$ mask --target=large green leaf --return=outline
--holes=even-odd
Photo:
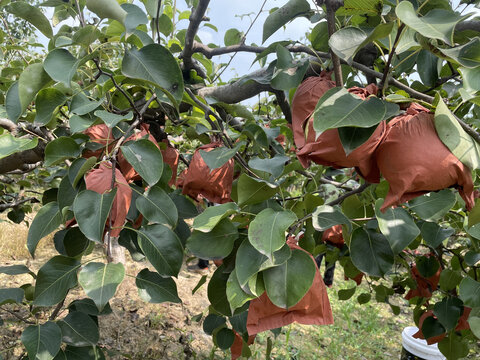
[[[6,10],[10,13],[23,19],[27,21],[37,28],[41,32],[48,38],[52,38],[53,34],[52,28],[50,22],[47,18],[38,7],[34,6],[22,1],[17,1],[13,2],[6,6]]]
[[[288,211],[275,211],[270,208],[268,208],[261,211],[250,224],[248,230],[248,236],[250,243],[260,252],[272,260],[273,253],[281,248],[285,243],[286,231],[297,219],[295,213]]]
[[[464,311],[463,302],[459,299],[455,297],[444,297],[441,302],[437,302],[434,307],[434,314],[446,330],[448,332],[456,327],[458,320]]]
[[[161,276],[155,272],[151,272],[146,268],[139,272],[136,278],[136,285],[138,289],[139,296],[145,301],[152,303],[158,303],[167,302],[180,303],[181,301],[178,296],[176,284],[171,277],[166,278]]]
[[[297,304],[309,290],[312,285],[316,270],[315,264],[309,254],[301,250],[293,249],[291,257],[282,265],[267,269],[263,272],[263,276],[268,297],[276,306],[287,309]]]
[[[122,8],[116,0],[87,0],[86,3],[87,8],[98,16],[102,19],[106,18],[110,19],[114,19],[123,24],[128,13],[124,10]]]
[[[402,1],[396,8],[395,13],[401,21],[422,35],[428,38],[439,39],[450,45],[454,44],[453,35],[456,24],[469,16],[461,16],[451,10],[449,11],[442,9],[434,9],[428,12],[425,16],[421,17],[418,16],[412,3],[408,1]]]
[[[269,15],[265,21],[263,27],[263,31],[262,42],[264,42],[274,33],[279,29],[290,21],[299,16],[306,15],[310,11],[310,7],[309,3],[305,0],[289,0],[286,4]]]
[[[63,219],[56,202],[49,202],[38,211],[34,219],[29,228],[27,239],[27,247],[31,255],[33,256],[38,243],[42,238],[49,234],[56,229],[61,224]]]
[[[271,85],[274,89],[286,91],[296,87],[301,83],[310,64],[308,61],[302,60],[294,60],[289,50],[278,44],[276,48],[277,60],[275,64],[275,71],[270,82]]]
[[[334,88],[327,91],[320,99],[316,106],[314,113],[314,129],[318,137],[323,132],[328,129],[351,126],[366,128],[376,125],[382,121],[386,113],[386,107],[384,103],[376,97],[370,97],[365,100],[361,99],[357,96],[348,92],[345,88]]]
[[[127,13],[124,23],[126,29],[128,33],[132,33],[139,25],[148,23],[148,19],[146,15],[141,8],[133,4],[125,3],[121,5],[122,9],[126,11]]]
[[[475,93],[480,90],[480,66],[478,66],[472,69],[463,67],[458,69],[462,75],[463,85],[465,89],[474,93]]]
[[[394,263],[394,255],[387,239],[381,234],[369,230],[365,230],[362,228],[357,228],[352,234],[350,246],[351,259],[354,265],[361,271],[369,275],[381,277],[390,271]]]
[[[219,168],[225,164],[237,153],[239,149],[243,144],[243,142],[231,149],[226,147],[219,147],[209,151],[199,150],[199,152],[203,160],[206,164],[211,170]]]
[[[480,167],[480,145],[469,135],[465,131],[445,104],[441,98],[436,108],[434,121],[436,130],[441,140],[458,159],[472,170],[476,169]]]
[[[93,300],[100,311],[102,311],[104,307],[115,294],[117,287],[123,280],[125,272],[124,266],[120,263],[108,263],[108,264],[96,262],[90,262],[83,267],[79,273],[78,278],[79,283],[82,287],[87,295]]]
[[[270,174],[275,178],[277,178],[282,175],[283,171],[285,167],[285,163],[291,159],[286,156],[277,154],[272,158],[263,158],[255,157],[249,160],[248,164],[250,168],[257,170],[266,172]]]
[[[480,307],[480,282],[476,281],[470,277],[465,277],[461,282],[459,286],[459,296],[463,301],[465,305],[473,308]]]
[[[245,286],[250,279],[257,273],[268,268],[280,265],[287,261],[291,255],[291,251],[288,245],[286,244],[279,250],[273,253],[273,260],[268,259],[268,258],[253,247],[247,238],[242,243],[238,249],[235,261],[235,267],[238,279],[241,286]]]
[[[70,87],[71,81],[77,70],[78,65],[78,61],[67,49],[58,48],[51,51],[45,58],[43,66],[45,70],[52,79],[59,82],[63,82],[66,86]]]
[[[57,107],[64,104],[67,98],[61,91],[55,88],[47,88],[39,91],[36,97],[35,102],[36,109],[35,124],[44,125],[48,124],[52,118],[54,112]]]
[[[0,305],[2,305],[8,303],[22,303],[24,296],[24,290],[21,288],[0,288]]]
[[[229,275],[225,270],[224,264],[216,269],[209,282],[207,290],[207,295],[211,305],[217,312],[223,315],[228,316],[232,316],[230,305],[227,298],[226,291],[227,283]]]
[[[237,189],[238,195],[238,204],[241,206],[258,203],[271,198],[278,191],[278,187],[265,181],[259,179],[255,179],[243,173],[240,177],[238,181],[238,185]]]
[[[27,350],[29,359],[40,360],[52,360],[60,350],[60,346],[62,341],[62,335],[61,330],[57,324],[51,321],[47,321],[46,323],[39,325],[30,325],[22,332],[21,340]]]
[[[94,345],[99,341],[99,330],[97,325],[93,319],[86,313],[78,311],[72,311],[62,320],[57,322],[62,332],[62,341],[69,345],[79,347]]]
[[[418,214],[421,219],[431,221],[435,221],[441,218],[455,205],[456,201],[456,196],[450,189],[446,189],[436,192],[432,192],[418,197],[408,202],[409,208]]]
[[[88,239],[99,243],[103,243],[103,238],[105,225],[116,194],[116,189],[110,192],[102,194],[88,190],[84,190],[77,195],[73,203],[73,211],[77,222],[81,230]]]
[[[474,68],[480,66],[480,39],[477,37],[475,37],[467,43],[463,45],[458,46],[448,49],[439,49],[441,52],[454,60],[461,65],[467,68]]]
[[[458,271],[446,268],[441,272],[439,281],[440,287],[443,291],[449,291],[456,288],[458,286],[462,279],[462,275],[461,275],[460,271]]]
[[[182,264],[183,258],[183,247],[181,241],[171,229],[159,224],[148,225],[139,229],[138,232],[138,242],[142,251],[160,275],[165,276],[177,276]]]
[[[68,290],[77,285],[77,272],[80,267],[80,264],[76,259],[58,255],[52,258],[39,269],[35,286],[34,299],[34,304],[38,306],[52,306],[63,300],[67,294]]]
[[[437,248],[444,240],[448,238],[456,232],[453,228],[444,228],[440,227],[437,223],[431,222],[424,222],[421,227],[421,234],[424,240],[427,245],[433,248]]]
[[[64,351],[64,358],[58,360],[87,360],[85,359],[92,360],[105,360],[105,356],[99,346],[76,347],[67,345]]]
[[[139,50],[134,49],[126,51],[125,55],[122,62],[122,73],[128,77],[146,80],[165,90],[172,95],[177,102],[180,102],[183,96],[184,86],[182,73],[176,60],[170,52],[164,46],[157,44],[152,44],[146,46]]]
[[[312,215],[312,223],[315,230],[320,231],[324,231],[333,226],[341,224],[346,224],[349,230],[351,230],[351,224],[348,218],[343,214],[339,208],[334,207],[327,205],[321,205],[316,208]]]
[[[62,136],[48,143],[45,149],[45,159],[44,166],[50,166],[58,164],[63,161],[70,158],[74,158],[80,155],[80,146],[70,137]]]
[[[480,339],[480,313],[477,309],[477,311],[469,316],[468,321],[471,330],[474,335],[479,339]]]
[[[133,112],[128,112],[127,114],[123,115],[119,115],[109,112],[102,110],[96,110],[94,114],[102,120],[109,128],[113,128],[118,125],[121,121],[128,120],[132,120],[133,116]]]
[[[163,158],[161,153],[154,143],[147,139],[141,139],[136,141],[130,142],[120,147],[123,155],[143,179],[151,186],[155,185],[160,180],[163,170]]]
[[[384,213],[379,209],[383,203],[383,199],[378,199],[375,204],[375,213],[380,230],[387,239],[391,246],[392,250],[395,255],[399,253],[404,249],[420,234],[420,230],[416,225],[413,219],[407,211],[401,207],[393,208],[387,208]]]
[[[229,255],[233,248],[235,240],[238,238],[238,231],[236,226],[228,219],[223,219],[209,232],[207,233],[199,231],[193,231],[187,242],[188,249],[196,256],[203,259],[219,259],[224,258]]]
[[[46,72],[45,72],[41,63],[35,63],[28,66],[20,75],[19,80],[10,87],[6,95],[5,103],[6,109],[9,119],[15,122],[17,121],[27,108],[41,89],[51,81],[51,79]]]
[[[18,264],[20,265],[0,266],[0,274],[12,275],[29,274],[33,276],[35,278],[36,276],[27,266]]]
[[[38,143],[38,138],[31,139],[25,138],[17,138],[8,133],[9,132],[0,135],[0,159],[21,151],[32,149],[36,147]]]
[[[145,193],[138,197],[135,202],[137,208],[149,222],[162,224],[171,226],[173,229],[176,225],[178,220],[178,212],[175,204],[164,190],[157,186],[155,186],[148,189]]]
[[[469,351],[469,346],[467,342],[464,338],[458,335],[454,332],[451,332],[448,336],[438,343],[438,348],[445,357],[450,360],[450,359],[454,360],[463,358],[468,355]]]
[[[70,104],[70,111],[77,115],[85,115],[94,110],[98,108],[102,103],[104,99],[100,99],[96,101],[92,101],[82,92],[81,92],[73,96],[72,100]]]
[[[348,155],[354,150],[360,146],[367,141],[376,130],[377,126],[374,126],[369,128],[351,127],[343,127],[338,129],[339,137],[346,155]]]
[[[238,308],[242,306],[248,301],[255,297],[244,292],[241,287],[236,274],[235,270],[231,272],[227,282],[226,291],[226,295],[232,311],[232,313]]]
[[[231,202],[229,203],[223,204],[209,207],[194,219],[193,224],[193,229],[202,232],[209,232],[223,219],[231,215],[236,213],[240,210],[236,203]]]

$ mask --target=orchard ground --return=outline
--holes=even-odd
[[[201,274],[191,273],[183,268],[176,282],[183,304],[147,304],[137,296],[134,275],[146,266],[145,262],[133,262],[127,253],[126,277],[120,286],[115,297],[110,303],[114,314],[99,318],[101,339],[99,343],[109,359],[230,359],[229,353],[213,348],[211,338],[202,331],[202,323],[194,320],[197,315],[207,313],[208,302],[205,284],[192,296],[192,290],[201,278]],[[269,331],[257,336],[252,352],[254,359],[265,359],[268,336],[273,339],[272,359],[399,359],[401,348],[401,332],[404,327],[412,325],[411,309],[404,303],[397,303],[401,308],[400,316],[395,316],[387,304],[379,304],[373,300],[365,305],[359,305],[356,298],[360,294],[368,291],[368,285],[362,284],[351,298],[345,301],[338,300],[338,290],[354,287],[352,282],[343,281],[343,269],[338,266],[333,287],[328,290],[335,321],[334,326],[307,326],[295,324],[285,327],[277,338]],[[31,258],[25,246],[28,228],[23,224],[18,226],[3,221],[0,225],[0,265],[25,264],[35,271],[55,253],[51,236],[44,238],[39,245],[35,259]],[[0,328],[0,354],[7,360],[18,358],[22,352],[20,336],[25,324],[9,312],[22,316],[17,305],[3,305],[0,309],[0,318],[3,324]],[[0,273],[0,288],[19,286],[32,281],[30,275],[19,275],[13,278]],[[73,300],[86,297],[81,288],[77,287],[69,293],[66,304]],[[45,321],[49,313],[38,312],[38,318]],[[103,256],[99,247],[89,257]],[[207,276],[213,275],[213,264]],[[60,314],[60,319],[67,314]]]

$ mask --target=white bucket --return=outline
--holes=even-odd
[[[438,349],[437,344],[428,345],[426,340],[418,339],[412,336],[418,331],[418,327],[406,327],[402,333],[402,344],[403,348],[412,354],[416,356],[425,360],[445,360],[446,358],[441,353]]]

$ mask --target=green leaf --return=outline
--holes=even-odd
[[[429,278],[433,276],[437,273],[438,270],[440,265],[438,261],[435,257],[431,256],[420,256],[415,259],[415,264],[416,262],[417,269],[421,276],[425,278]]]
[[[38,139],[36,138],[33,139],[17,138],[11,135],[10,133],[6,132],[0,136],[0,159],[6,157],[15,153],[35,148],[38,144]]]
[[[82,91],[72,98],[70,106],[70,111],[77,115],[85,115],[98,108],[102,103],[104,99],[100,99],[96,101],[91,101]]]
[[[469,351],[469,347],[467,342],[462,337],[458,335],[454,332],[451,332],[448,336],[438,343],[438,348],[445,357],[450,360],[450,359],[454,360],[463,358],[468,355]]]
[[[478,67],[472,69],[464,68],[460,68],[458,69],[462,75],[463,84],[464,88],[473,92],[475,92],[480,91],[480,66],[476,66]]]
[[[476,169],[480,167],[480,145],[469,135],[463,129],[454,116],[450,111],[441,98],[440,99],[436,109],[434,121],[436,130],[440,139],[458,159],[472,170]]]
[[[154,143],[147,139],[139,139],[141,140],[134,141],[120,147],[123,155],[125,158],[145,181],[151,186],[155,185],[160,180],[163,170],[163,159],[160,150],[156,147]]]
[[[455,270],[449,269],[447,268],[442,271],[440,276],[439,285],[440,283],[440,288],[445,291],[449,291],[454,289],[459,285],[462,280],[462,276],[460,272]]]
[[[73,44],[80,45],[84,47],[87,47],[98,39],[102,34],[97,28],[96,26],[90,25],[85,25],[87,26],[81,28],[74,33],[72,38]]]
[[[172,95],[177,102],[180,102],[183,96],[184,86],[182,73],[176,60],[170,52],[164,46],[157,44],[152,44],[146,46],[139,50],[134,49],[126,51],[125,55],[122,62],[122,73],[126,76],[146,80],[165,90]]]
[[[441,302],[437,302],[434,307],[434,314],[446,330],[448,332],[456,327],[458,321],[464,310],[463,303],[460,299],[453,297],[444,297]]]
[[[479,339],[480,339],[480,317],[478,316],[474,316],[470,315],[468,319],[468,322],[470,326],[470,328],[473,334]]]
[[[244,35],[244,33],[239,31],[238,29],[232,28],[233,29],[229,29],[225,32],[224,39],[225,46],[227,46],[236,45],[241,43]]]
[[[225,266],[219,266],[212,276],[208,285],[207,292],[208,298],[212,307],[219,313],[226,316],[230,316],[232,315],[229,302],[227,298],[226,291],[227,282],[229,277],[229,274],[225,272]]]
[[[33,258],[38,242],[43,238],[59,227],[63,219],[56,202],[49,202],[39,210],[34,219],[29,229],[27,240],[27,247]]]
[[[227,328],[223,328],[214,334],[214,341],[219,348],[223,350],[226,350],[230,348],[233,344],[235,339],[235,335],[233,331]]]
[[[477,68],[480,64],[480,39],[477,37],[475,37],[467,43],[463,45],[458,46],[448,49],[444,49],[438,48],[441,52],[454,60],[461,65],[467,68]],[[467,82],[468,80],[462,70],[463,80]]]
[[[351,127],[343,127],[338,129],[338,133],[344,150],[347,155],[367,141],[376,130],[377,126],[367,128]]]
[[[39,8],[22,1],[13,2],[6,6],[6,10],[10,13],[27,21],[30,23],[46,36],[48,38],[52,38],[53,32],[49,21]]]
[[[238,236],[238,228],[228,219],[223,219],[209,232],[207,233],[199,231],[193,231],[187,242],[188,249],[196,256],[203,259],[221,259],[227,257],[233,249],[234,243]]]
[[[244,143],[241,143],[231,149],[226,147],[219,147],[209,151],[199,150],[199,152],[203,160],[211,170],[219,168],[225,164],[237,153],[239,149]]]
[[[79,182],[83,177],[85,173],[94,167],[97,161],[96,157],[91,157],[87,159],[81,158],[74,160],[69,169],[68,170],[68,178],[72,186],[76,188]]]
[[[368,303],[371,299],[371,294],[369,293],[363,293],[358,296],[357,297],[357,302],[360,304],[364,304]]]
[[[273,195],[277,193],[278,187],[267,182],[262,180],[252,178],[244,173],[243,172],[238,181],[238,185],[237,189],[238,193],[238,202],[239,206],[259,203],[265,200],[270,199]]]
[[[24,290],[21,288],[0,288],[0,305],[6,304],[9,303],[17,303],[21,304],[23,300],[24,296]]]
[[[425,86],[431,87],[435,86],[439,75],[438,72],[438,66],[439,58],[428,50],[423,49],[419,53],[417,57],[417,61],[416,62],[419,76]]]
[[[236,203],[230,202],[231,203],[220,204],[222,205],[211,206],[205,209],[201,214],[194,218],[193,225],[193,229],[198,231],[207,233],[211,231],[221,220],[231,215],[236,213],[240,210]]]
[[[63,245],[66,255],[70,257],[76,257],[84,254],[90,247],[93,243],[88,240],[78,227],[72,227],[67,230],[63,239]]]
[[[309,3],[305,0],[289,0],[285,5],[278,9],[273,13],[269,14],[263,25],[263,29],[262,44],[274,33],[279,29],[290,21],[299,16],[306,15],[310,11],[310,7]]]
[[[63,105],[67,99],[65,95],[61,91],[54,88],[47,88],[39,91],[37,95],[35,100],[36,114],[35,118],[34,123],[40,125],[44,125],[48,124],[51,120],[54,112],[57,107]]]
[[[179,190],[168,194],[174,203],[178,211],[179,218],[184,219],[189,219],[194,217],[198,215],[198,211],[194,204],[186,197],[177,192]]]
[[[473,308],[480,307],[480,282],[476,281],[469,277],[465,277],[461,282],[459,286],[459,295],[460,299],[464,302],[465,306],[468,306]]]
[[[271,260],[266,256],[262,254],[253,247],[247,238],[242,243],[238,249],[235,261],[235,270],[240,284],[243,288],[251,278],[260,271],[285,263],[291,255],[291,251],[288,245],[286,244],[279,250],[273,253],[273,259]]]
[[[346,289],[342,289],[338,291],[338,299],[344,301],[350,299],[355,293],[357,287],[353,287],[353,288]]]
[[[102,194],[88,190],[84,190],[77,195],[73,203],[73,211],[77,222],[81,230],[87,238],[98,243],[103,243],[103,237],[105,225],[116,194],[116,190]]]
[[[446,189],[436,192],[431,192],[427,194],[417,197],[409,201],[408,204],[409,208],[417,213],[421,219],[429,221],[435,221],[441,218],[455,205],[456,201],[456,196],[450,189]]]
[[[183,258],[183,247],[180,240],[174,232],[168,228],[159,224],[148,225],[139,229],[138,231],[138,242],[142,251],[150,262],[160,275],[165,276],[177,276],[182,264]]]
[[[266,291],[268,296],[272,303],[281,308],[288,309],[297,304],[305,295],[312,285],[316,271],[316,267],[311,256],[302,250],[293,249],[291,257],[282,265],[267,269],[263,273]]]
[[[164,190],[157,186],[155,186],[150,188],[143,194],[137,198],[135,203],[137,208],[149,222],[168,225],[174,228],[178,221],[178,212],[175,204]]]
[[[402,1],[396,8],[395,12],[398,18],[404,23],[427,38],[439,39],[450,45],[454,44],[453,37],[454,29],[458,22],[460,22],[471,15],[461,16],[454,12],[441,9],[434,9],[428,12],[425,16],[419,17],[414,9],[413,4],[408,1]]]
[[[77,68],[79,64],[78,60],[67,50],[62,48],[58,48],[51,51],[47,56],[44,61],[43,67],[50,77],[56,81],[63,82],[66,86],[70,87],[73,76],[76,74]]]
[[[50,320],[45,323],[40,325],[30,325],[22,332],[21,340],[27,350],[29,359],[42,360],[52,360],[60,350],[60,347],[62,339],[62,334],[58,325]]]
[[[180,303],[181,301],[178,296],[177,289],[175,282],[171,277],[167,278],[162,277],[157,272],[151,272],[146,268],[139,272],[136,278],[136,285],[138,289],[139,296],[145,301],[151,303],[161,303],[165,302]]]
[[[400,207],[394,208],[387,208],[384,213],[379,209],[383,203],[383,199],[377,199],[375,206],[375,213],[380,230],[387,239],[391,246],[392,250],[395,255],[399,253],[404,249],[420,234],[420,230],[416,225],[409,213],[404,209]]]
[[[424,321],[421,328],[422,332],[426,339],[434,337],[441,335],[445,333],[445,329],[441,323],[437,319],[432,316],[428,316]]]
[[[368,37],[367,33],[361,29],[356,27],[345,27],[335,32],[330,38],[328,43],[335,54],[339,57],[344,60],[349,64],[351,64],[356,53],[360,48],[361,44],[363,44]]]
[[[207,275],[202,275],[202,276],[195,287],[192,290],[192,295],[193,295],[206,283],[207,279]]]
[[[109,264],[94,262],[90,262],[83,267],[79,273],[78,280],[85,292],[95,303],[100,312],[114,295],[118,286],[123,280],[125,272],[124,267],[121,263],[107,263]]]
[[[62,341],[69,345],[79,347],[94,345],[99,341],[99,330],[97,325],[93,319],[89,315],[79,311],[72,311],[62,320],[57,322],[62,332]]]
[[[288,91],[293,88],[298,86],[302,81],[308,68],[310,63],[304,60],[293,60],[293,58],[289,51],[284,47],[278,44],[276,48],[277,60],[275,64],[275,71],[270,82],[271,85],[274,89]]]
[[[96,111],[95,111],[94,115],[98,117],[110,128],[114,128],[120,122],[126,120],[124,121],[132,120],[133,116],[133,114],[131,111],[124,115],[119,115],[115,114],[102,110],[98,110]]]
[[[342,7],[337,10],[336,14],[337,16],[344,15],[362,15],[375,16],[380,14],[382,9],[383,2],[380,0],[345,0]]]
[[[323,132],[328,129],[351,126],[369,128],[381,122],[386,114],[386,106],[378,97],[370,97],[365,100],[361,99],[357,96],[348,92],[345,88],[334,88],[329,90],[322,96],[317,104],[313,114],[314,118],[314,129],[318,137]]]
[[[248,166],[253,169],[266,172],[272,175],[275,179],[282,175],[283,171],[285,167],[285,163],[291,159],[286,156],[277,154],[272,158],[268,158],[262,159],[258,157],[255,157],[249,160]]]
[[[352,227],[350,222],[348,218],[343,214],[339,208],[334,207],[327,205],[321,205],[316,208],[312,215],[312,223],[315,230],[320,231],[324,231],[333,226],[341,224],[346,224],[350,232]]]
[[[9,119],[16,122],[25,111],[40,90],[52,80],[45,71],[44,71],[42,63],[34,63],[25,68],[21,74],[20,73],[19,81],[13,84],[9,89],[6,95],[5,103],[6,105],[6,109]]]
[[[94,13],[101,19],[107,18],[116,20],[123,24],[128,13],[124,10],[122,8],[116,0],[87,0],[86,3],[87,8]]]
[[[328,28],[327,21],[322,21],[316,25],[312,30],[310,36],[311,45],[315,50],[320,51],[327,52],[329,51],[328,38]]]
[[[203,323],[203,328],[204,332],[208,335],[212,335],[213,331],[222,326],[226,323],[226,321],[224,317],[216,315],[217,314],[209,314],[205,319]]]
[[[232,313],[238,308],[242,306],[248,301],[255,297],[244,292],[241,287],[236,274],[235,270],[231,272],[227,282],[226,291],[226,296],[231,308]]]
[[[465,263],[469,266],[476,266],[476,265],[480,260],[480,253],[472,250],[469,250],[465,255],[464,260],[465,258]]]
[[[421,227],[421,234],[424,240],[427,245],[433,248],[437,248],[446,239],[453,235],[456,231],[452,228],[442,228],[437,224],[433,222],[424,222]]]
[[[268,208],[261,211],[250,224],[248,230],[248,238],[250,242],[259,252],[272,259],[273,253],[281,248],[285,243],[286,231],[297,219],[295,213],[288,211],[277,212],[270,208]]]
[[[41,306],[52,306],[58,303],[64,299],[70,289],[77,285],[77,272],[80,267],[80,263],[75,259],[59,255],[52,258],[39,269],[36,282],[34,296],[34,305]]]
[[[75,140],[69,137],[62,136],[48,143],[45,149],[45,159],[44,166],[50,166],[58,164],[63,161],[70,158],[74,158],[79,156],[81,152],[80,147],[75,141]]]
[[[146,15],[141,8],[133,4],[125,3],[121,5],[122,9],[126,11],[127,13],[126,17],[124,21],[124,24],[128,33],[132,33],[139,25],[148,23],[148,19]]]
[[[33,276],[35,279],[35,274],[27,267],[24,265],[13,265],[9,266],[0,266],[0,273],[2,273],[8,275],[12,275],[29,274]]]
[[[105,360],[105,357],[101,349],[97,346],[79,347],[75,347],[67,345],[64,351],[65,359],[68,360]]]
[[[381,277],[390,271],[394,263],[394,255],[387,239],[381,234],[368,230],[364,230],[363,228],[359,228],[352,232],[350,247],[351,258],[354,265],[361,271],[369,275]]]

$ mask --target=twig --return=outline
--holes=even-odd
[[[185,45],[183,50],[180,56],[183,60],[184,65],[186,69],[195,69],[199,75],[199,76],[206,77],[202,70],[197,66],[195,64],[192,58],[194,41],[195,36],[198,31],[200,23],[203,19],[210,1],[211,0],[199,0],[197,7],[192,12],[189,19],[190,20],[188,28],[186,32],[185,39]],[[199,73],[199,69],[200,70],[202,74]]]
[[[51,315],[50,314],[49,320],[53,321],[54,320],[55,320],[58,315],[64,304],[65,299],[64,299],[59,303],[58,303]]]
[[[395,40],[389,55],[387,62],[385,66],[384,71],[381,82],[380,81],[379,87],[379,91],[385,92],[383,91],[388,87],[388,83],[387,80],[392,60],[395,54],[395,51],[401,37],[405,24],[402,23],[398,28]]]
[[[367,183],[363,184],[357,188],[351,191],[344,194],[338,198],[326,204],[326,205],[333,206],[339,204],[348,197],[355,194],[363,192],[363,191],[371,185],[370,183]]]
[[[160,37],[159,22],[160,10],[162,2],[162,0],[158,0],[156,14],[155,23],[156,29],[157,43],[160,44]]]
[[[34,201],[38,202],[38,200],[34,197],[29,197],[27,198],[13,202],[2,204],[0,204],[0,212],[10,208],[14,208],[23,204],[30,201]]]
[[[8,309],[1,307],[0,306],[0,310],[4,311],[12,315],[18,319],[28,324],[36,324],[36,323],[29,320],[14,312]]]

